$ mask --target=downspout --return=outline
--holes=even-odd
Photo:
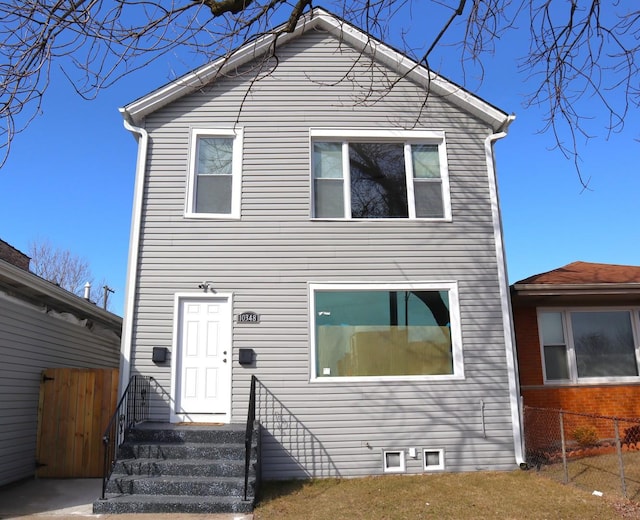
[[[505,320],[504,327],[504,332],[510,401],[516,463],[521,466],[525,464],[523,428],[519,391],[519,379],[516,359],[515,340],[505,253],[502,222],[501,218],[495,161],[493,146],[496,141],[505,137],[508,128],[515,118],[515,115],[509,115],[497,132],[488,136],[485,141],[485,151],[487,162],[488,176],[491,199],[493,221],[502,312]]]
[[[132,213],[126,285],[125,290],[125,297],[123,327],[123,331],[121,343],[121,355],[119,385],[119,394],[121,397],[130,379],[133,329],[135,307],[135,299],[140,239],[140,231],[142,215],[143,196],[146,168],[146,160],[148,145],[148,132],[143,128],[134,126],[131,122],[131,118],[125,108],[118,109],[124,118],[124,128],[133,133],[138,143],[138,147]]]

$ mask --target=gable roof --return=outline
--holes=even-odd
[[[559,268],[523,279],[515,283],[511,286],[514,302],[524,299],[540,304],[545,303],[565,304],[571,301],[575,303],[618,302],[631,302],[636,303],[640,301],[640,266],[634,266],[594,263],[577,261]]]
[[[494,131],[500,131],[514,118],[504,112],[452,82],[435,73],[398,51],[376,39],[342,19],[321,8],[313,8],[299,19],[294,32],[281,34],[275,39],[278,29],[232,51],[229,55],[207,64],[142,97],[120,109],[125,120],[132,125],[139,125],[145,117],[175,100],[197,90],[203,86],[250,61],[272,51],[274,42],[279,47],[311,30],[324,30],[359,51],[374,56],[376,60],[423,86],[436,95],[446,96],[449,101],[489,124]]]

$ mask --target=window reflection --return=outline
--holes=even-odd
[[[453,374],[453,364],[448,291],[320,291],[315,293],[316,323],[316,343],[317,377],[420,375]]]
[[[395,217],[408,218],[408,210],[404,150],[404,145],[400,143],[349,143],[349,162],[351,174],[351,202],[352,218],[384,218]]]

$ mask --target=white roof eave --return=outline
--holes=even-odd
[[[0,282],[6,282],[17,295],[28,294],[30,298],[41,296],[52,302],[52,308],[64,312],[71,312],[80,317],[99,321],[117,330],[122,327],[122,318],[85,300],[78,296],[28,271],[23,270],[4,261],[0,260]]]
[[[309,30],[316,29],[324,30],[344,41],[355,48],[372,55],[382,63],[430,89],[434,94],[445,96],[454,104],[464,109],[490,125],[494,131],[502,130],[508,123],[509,115],[455,84],[430,71],[405,55],[378,41],[344,21],[320,8],[314,8],[312,12],[305,14],[299,21],[293,32],[280,34],[277,38],[277,46],[282,45]],[[130,124],[139,125],[145,117],[175,100],[200,88],[217,78],[257,57],[264,55],[274,42],[275,34],[269,34],[239,48],[229,55],[203,66],[144,96],[120,109],[123,116]]]

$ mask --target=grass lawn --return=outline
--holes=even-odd
[[[512,472],[478,472],[458,474],[449,473],[411,476],[386,476],[349,479],[323,479],[306,481],[264,482],[259,503],[254,514],[256,520],[361,520],[471,519],[536,519],[568,519],[595,520],[640,518],[640,507],[617,497],[597,497],[586,491],[553,481],[534,471],[517,470]]]
[[[567,476],[569,483],[587,491],[598,490],[609,496],[623,497],[620,475],[620,464],[616,453],[601,455],[568,460]],[[622,453],[626,490],[626,496],[634,501],[640,501],[640,453],[636,451]],[[549,466],[543,466],[541,470],[544,475],[561,483],[565,478],[564,467],[560,462]]]

